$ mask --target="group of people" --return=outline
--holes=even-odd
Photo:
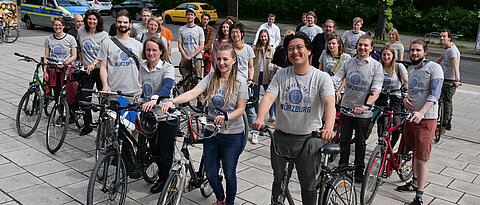
[[[185,103],[206,94],[203,101],[208,114],[215,118],[215,124],[229,124],[221,127],[219,134],[204,141],[204,151],[207,177],[217,199],[216,204],[233,204],[237,189],[236,168],[246,134],[242,115],[246,113],[253,144],[258,142],[258,130],[263,126],[268,112],[270,121],[275,122],[274,136],[280,150],[288,150],[292,153],[298,152],[313,130],[322,134],[321,139],[309,140],[304,151],[296,162],[303,204],[315,204],[317,195],[314,178],[320,171],[320,158],[316,153],[321,146],[334,137],[335,103],[352,109],[353,113],[341,111],[341,151],[339,165],[349,164],[350,142],[355,129],[355,176],[359,183],[363,178],[367,131],[372,114],[367,105],[382,103],[387,96],[381,94],[382,89],[397,89],[403,86],[409,91],[405,98],[398,94],[390,97],[393,110],[399,110],[405,108],[414,114],[412,119],[406,123],[404,131],[407,149],[414,152],[413,181],[397,188],[401,191],[416,191],[416,196],[412,204],[422,204],[423,192],[428,174],[428,164],[438,111],[438,100],[442,94],[446,105],[445,124],[447,129],[451,129],[451,100],[460,82],[459,64],[460,54],[452,40],[450,30],[442,30],[440,40],[445,48],[444,54],[435,62],[426,59],[427,45],[424,40],[413,40],[408,54],[414,66],[408,70],[396,60],[403,60],[404,49],[396,29],[389,30],[390,42],[381,49],[379,62],[371,57],[374,47],[373,39],[362,31],[363,20],[359,17],[353,18],[353,29],[345,32],[340,38],[335,32],[336,22],[330,19],[326,20],[322,28],[316,25],[317,19],[313,10],[302,15],[304,22],[297,27],[297,31],[288,30],[282,42],[279,28],[275,23],[275,15],[271,14],[267,17],[267,22],[258,29],[253,47],[243,42],[244,28],[232,17],[220,23],[215,38],[214,28],[208,25],[210,17],[207,12],[202,14],[202,20],[197,26],[194,22],[196,13],[193,9],[186,9],[187,24],[178,30],[178,49],[181,56],[181,65],[191,65],[194,71],[180,70],[183,77],[192,72],[203,79],[192,89],[179,96],[164,99],[160,107],[154,107],[159,96],[172,96],[175,69],[170,62],[172,33],[162,23],[162,16],[156,17],[147,8],[142,11],[142,22],[133,25],[127,10],[118,11],[114,24],[108,33],[104,30],[103,19],[97,10],[88,10],[84,16],[75,16],[76,28],[67,34],[63,32],[65,21],[61,18],[52,18],[55,33],[45,40],[45,57],[51,57],[66,64],[78,61],[86,67],[86,75],[82,80],[81,87],[118,91],[136,96],[128,100],[143,102],[142,110],[156,112],[159,129],[150,140],[159,169],[159,178],[150,191],[157,194],[162,189],[173,161],[175,136],[177,129],[176,120],[168,116],[168,108]],[[271,164],[273,169],[272,204],[276,204],[286,161],[271,153]],[[45,68],[45,79],[56,93],[55,84],[62,74]],[[265,88],[265,94],[257,107],[247,108],[247,101],[252,96],[260,97],[260,87]],[[84,135],[91,132],[92,112],[86,111],[84,117],[86,126],[79,134]],[[225,192],[218,174],[221,167],[225,176],[226,186]],[[224,122],[226,118],[214,109],[220,108],[228,113],[228,122]],[[394,133],[393,144],[398,140],[399,133]],[[82,93],[78,96],[83,100],[90,100]],[[395,117],[394,123],[400,123],[400,117]],[[455,84],[447,87],[444,83]],[[129,173],[130,178],[137,176]]]

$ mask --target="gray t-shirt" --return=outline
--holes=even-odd
[[[321,55],[319,59],[319,63],[323,65],[323,71],[326,72],[330,74],[331,71],[334,66],[339,60],[341,58],[335,58],[331,55],[326,53],[326,50],[324,50]],[[352,57],[348,54],[343,52],[342,57],[343,59],[341,63],[342,63],[342,65],[349,59]]]
[[[113,41],[109,39],[104,41],[101,46],[97,59],[102,61],[105,60],[107,61],[108,69],[108,85],[111,90],[115,91],[119,90],[127,94],[132,94],[140,92],[140,83],[138,78],[139,72],[137,67],[133,58],[130,57],[117,46]],[[131,38],[130,41],[124,41],[115,37],[113,37],[118,39],[123,45],[134,53],[139,58],[143,48],[141,43],[136,40]]]
[[[288,67],[278,70],[268,87],[267,91],[277,96],[276,111],[277,123],[276,128],[286,133],[300,135],[309,134],[313,131],[321,128],[324,111],[324,107],[322,103],[322,98],[335,95],[334,87],[328,74],[312,67],[308,73],[303,75],[297,75],[294,71],[293,65]]]
[[[384,77],[382,64],[370,57],[361,62],[358,58],[351,58],[344,63],[337,73],[332,78],[332,79],[336,85],[340,85],[343,79],[346,78],[345,93],[341,105],[352,109],[363,105],[368,94],[374,91],[381,91],[383,84],[383,79]],[[371,111],[365,111],[361,114],[357,114],[343,113],[352,117],[363,118],[369,118],[373,115]]]
[[[253,50],[252,47],[246,44],[242,44],[245,46],[240,50],[235,49],[237,55],[238,73],[237,75],[241,76],[246,79],[248,79],[248,66],[249,60],[255,58],[255,55]]]
[[[145,32],[148,31],[146,27],[143,26],[142,22],[138,23],[134,23],[131,28],[130,32],[130,36],[132,37],[136,37],[137,35]]]
[[[353,30],[348,30],[342,35],[341,39],[344,44],[345,52],[352,56],[353,56],[357,53],[356,48],[356,44],[361,35],[367,34],[363,31],[359,31],[358,33],[354,33]]]
[[[318,33],[323,33],[323,32],[322,28],[316,25],[311,26],[307,25],[305,25],[300,28],[300,31],[305,33],[310,39],[312,41]]]
[[[222,114],[213,108],[217,107],[223,110],[228,113],[233,112],[237,107],[237,103],[238,99],[248,100],[247,84],[243,78],[237,75],[237,81],[235,90],[235,94],[231,102],[225,102],[224,92],[226,85],[221,83],[219,90],[215,91],[215,93],[212,93],[207,105],[209,116],[214,117]],[[230,119],[225,123],[228,123],[228,129],[225,129],[225,126],[221,126],[219,133],[224,134],[237,134],[243,132],[245,128],[243,118],[241,115],[240,117],[230,120]],[[210,85],[213,76],[212,72],[205,76],[200,82],[197,86],[203,90],[207,91]]]
[[[83,64],[87,66],[91,64],[97,57],[101,45],[103,41],[109,37],[107,32],[104,31],[96,33],[92,35],[89,34],[84,27],[83,27],[78,30],[77,37],[81,47]],[[101,64],[96,64],[95,68],[99,68]]]
[[[387,74],[390,73],[384,69],[383,70],[384,74],[383,85],[383,87],[381,88],[391,90],[400,89],[402,85],[402,79],[397,78],[400,76],[400,77],[407,73],[407,71],[404,65],[402,64],[396,63],[396,66],[395,73],[392,75]],[[401,98],[401,92],[395,92],[395,95],[399,98]]]
[[[434,62],[430,61],[426,62],[425,60],[419,68],[413,68],[409,70],[409,92],[408,96],[412,99],[411,102],[413,105],[415,111],[421,110],[424,105],[427,101],[435,102],[433,106],[426,112],[423,119],[437,119],[438,115],[438,103],[436,103],[440,97],[443,81],[443,74],[441,66]]]
[[[399,53],[404,53],[404,45],[402,44],[403,43],[397,42],[393,44],[392,45],[392,46],[394,49],[395,58],[398,60],[399,60],[398,55],[399,57]],[[390,42],[388,42],[384,45],[390,45]]]
[[[196,25],[192,27],[189,27],[185,25],[185,26],[180,27],[178,33],[178,41],[181,41],[182,43],[183,48],[187,56],[189,56],[195,52],[199,47],[200,46],[200,42],[205,42],[205,37],[204,32],[202,28]],[[196,57],[197,58],[202,58],[202,56],[200,52]],[[183,60],[183,55],[182,58]]]
[[[458,49],[455,44],[452,44],[452,46],[444,51],[444,58],[442,63],[440,64],[442,65],[444,74],[444,78],[448,80],[455,80],[454,66],[453,65],[452,58],[457,58],[457,62],[459,67],[460,61],[460,53]]]
[[[143,33],[142,33],[136,36],[135,39],[142,43],[142,45],[145,43],[148,38],[148,31]],[[167,47],[167,41],[165,37],[164,37],[159,33],[157,33],[157,35],[162,41],[165,47],[166,49]]]
[[[175,70],[173,66],[169,63],[165,61],[160,61],[152,71],[149,71],[147,62],[146,61],[141,64],[140,72],[142,80],[143,91],[142,100],[143,102],[147,102],[151,100],[152,96],[157,95],[158,91],[162,88],[162,84],[165,79],[171,79],[173,82],[175,75]],[[161,112],[157,105],[153,110],[159,119],[158,120],[162,121],[166,120],[166,115]],[[170,91],[170,99],[164,99],[164,101],[171,99],[172,95],[171,88]]]
[[[77,47],[77,43],[75,39],[72,35],[68,34],[67,34],[62,38],[57,39],[54,35],[54,34],[48,36],[45,41],[44,46],[49,48],[50,50],[50,57],[60,62],[64,62],[70,58],[71,56],[71,49]]]

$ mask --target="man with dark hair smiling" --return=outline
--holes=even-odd
[[[265,125],[264,117],[276,98],[277,101],[276,108],[277,121],[276,129],[272,136],[277,150],[290,150],[289,156],[297,156],[306,140],[310,137],[312,131],[316,131],[322,134],[321,140],[315,139],[310,139],[305,146],[304,151],[294,163],[297,170],[301,189],[302,203],[305,205],[313,205],[317,203],[317,193],[315,179],[320,170],[320,156],[317,151],[325,142],[331,140],[334,135],[333,129],[335,117],[335,108],[334,89],[333,84],[328,74],[312,67],[309,63],[309,55],[311,54],[312,46],[309,37],[302,32],[286,36],[284,42],[284,46],[288,52],[288,58],[293,65],[278,71],[273,78],[260,104],[258,112],[258,117],[253,124],[254,129],[259,129]],[[272,187],[272,193],[271,204],[278,204],[277,199],[281,192],[281,183],[283,178],[286,161],[276,156],[272,146],[270,150],[271,163],[273,170],[274,179]],[[318,130],[323,127],[323,120],[325,121],[324,130]]]

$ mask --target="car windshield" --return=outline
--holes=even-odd
[[[200,5],[200,6],[202,9],[203,10],[214,10],[216,9],[212,6],[208,4],[204,5]]]
[[[86,0],[57,0],[58,7],[59,6],[88,6],[88,4]]]

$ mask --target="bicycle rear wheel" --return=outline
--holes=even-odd
[[[435,131],[434,142],[434,143],[438,143],[444,131],[443,123],[444,117],[444,104],[442,100],[438,101],[439,104],[438,109],[437,127]]]
[[[377,145],[372,153],[367,166],[364,173],[360,196],[360,200],[361,204],[370,204],[372,203],[377,191],[380,184],[380,178],[383,171],[384,171],[382,167],[382,163],[387,163],[382,161],[383,159],[383,145]]]
[[[404,152],[399,156],[400,158],[399,166],[397,170],[397,174],[398,174],[400,179],[405,182],[409,180],[413,175],[413,152],[411,151],[406,153]]]
[[[3,31],[4,39],[5,43],[11,43],[15,42],[18,38],[19,36],[19,32],[17,27],[11,26],[6,26],[6,28],[4,28],[4,33]]]
[[[203,109],[204,105],[202,101],[205,97],[205,92],[204,92],[201,94],[196,98],[192,100],[188,103],[188,105],[193,111],[198,113],[203,112]],[[185,82],[187,89],[187,91],[193,89],[202,79],[203,78],[196,77],[192,77],[186,82]]]
[[[31,135],[36,129],[38,125],[41,118],[42,110],[41,100],[42,98],[39,92],[35,90],[31,89],[25,93],[21,99],[17,110],[16,119],[16,127],[19,135],[23,137],[27,137]]]
[[[324,199],[325,204],[330,205],[344,204],[345,205],[356,205],[357,203],[356,193],[352,179],[344,174],[340,174],[333,180],[332,187],[328,189]]]
[[[68,103],[62,100],[58,103],[55,103],[49,118],[48,121],[46,135],[46,142],[48,151],[53,154],[59,150],[63,143],[68,129],[69,111]]]
[[[168,177],[161,193],[158,200],[157,205],[176,205],[180,204],[181,200],[181,197],[184,189],[185,181],[185,169],[183,166],[181,169],[177,170],[172,170],[170,173],[169,177]]]
[[[87,205],[98,204],[124,204],[127,191],[127,186],[128,182],[127,173],[126,169],[125,164],[122,158],[118,158],[116,152],[109,152],[101,157],[95,164],[90,176],[88,185],[87,194]],[[99,179],[97,173],[102,172],[104,176],[107,177]],[[117,174],[117,168],[119,162],[120,164]],[[116,180],[116,176],[118,173],[118,183]]]
[[[158,171],[159,167],[155,161],[151,151],[149,150],[151,149],[148,140],[144,139],[143,138],[145,144],[140,146],[143,146],[142,151],[145,153],[140,153],[142,160],[141,160],[143,164],[143,179],[148,183],[154,183],[158,178]],[[141,137],[139,133],[139,141]]]

